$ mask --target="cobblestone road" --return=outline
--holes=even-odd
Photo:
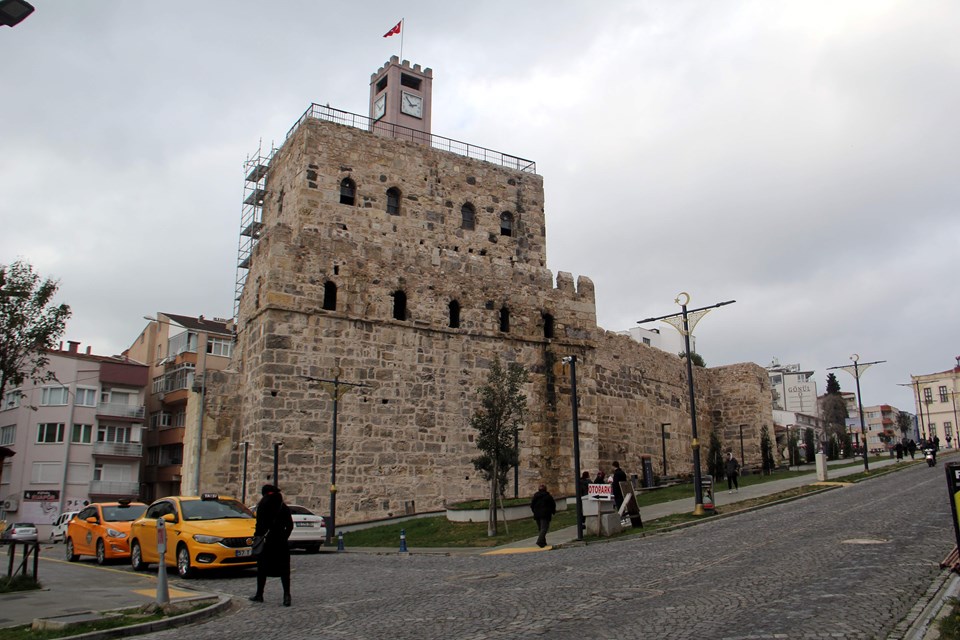
[[[781,638],[887,638],[942,573],[937,565],[954,544],[943,468],[915,467],[863,483],[663,535],[526,554],[499,556],[464,556],[339,554],[301,555],[294,557],[293,608],[280,607],[280,584],[274,579],[268,583],[266,604],[243,603],[227,616],[199,626],[154,634],[150,638],[257,638],[410,638],[414,639],[535,638],[590,640],[613,638],[714,639]],[[196,580],[201,588],[247,597],[254,588],[253,576]]]

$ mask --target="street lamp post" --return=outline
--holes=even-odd
[[[923,412],[923,408],[921,402],[921,397],[920,393],[919,380],[915,380],[913,383],[897,383],[897,385],[906,387],[909,386],[915,388],[916,392],[916,405],[918,409],[920,429],[917,435],[922,438],[925,431]]]
[[[860,373],[861,367],[864,371],[874,364],[884,363],[886,361],[877,361],[866,363],[859,363],[859,354],[854,354],[849,357],[853,361],[853,365],[830,367],[827,370],[841,369],[854,376],[856,382],[858,409],[861,430],[864,464],[864,471],[869,473],[869,466],[868,459],[869,455],[867,438],[863,413],[860,383]]]
[[[743,434],[743,429],[744,425],[740,424],[739,427],[740,452],[741,453],[740,462],[741,466],[745,465],[744,447]]]
[[[519,494],[519,490],[518,486],[519,482],[519,432],[523,429],[519,427],[514,427],[514,450],[518,460],[514,466],[514,498],[518,500]]]
[[[283,441],[277,441],[273,443],[274,454],[273,459],[273,480],[272,482],[275,487],[279,487],[278,481],[279,459],[279,450],[283,445]]]
[[[313,382],[319,382],[321,387],[330,394],[333,401],[332,422],[331,455],[330,506],[330,514],[326,529],[326,544],[330,545],[332,538],[335,534],[336,520],[336,460],[339,399],[353,387],[370,387],[366,384],[341,381],[342,369],[338,366],[335,370],[335,374],[333,379],[314,378],[309,376],[302,376],[307,380]]]
[[[248,454],[249,443],[246,440],[240,443],[243,447],[242,477],[241,486],[241,502],[245,504],[247,488],[247,476]]]
[[[674,302],[681,306],[681,313],[658,317],[649,318],[639,321],[638,324],[661,320],[670,324],[682,334],[684,338],[688,384],[692,439],[695,504],[693,515],[704,515],[701,480],[700,457],[700,444],[698,438],[694,387],[690,341],[690,336],[698,321],[711,310],[718,307],[734,303],[734,300],[718,303],[710,306],[692,310],[688,310],[687,305],[691,299],[687,292],[681,292]]]
[[[571,385],[571,398],[574,457],[574,476],[576,491],[577,540],[583,541],[583,517],[582,492],[580,478],[580,457],[578,411],[578,398],[576,382],[576,365],[577,357],[573,355],[562,358],[562,363],[570,365]]]

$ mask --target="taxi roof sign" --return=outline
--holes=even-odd
[[[202,493],[201,496],[201,500],[218,500],[219,498],[219,494],[217,493]]]

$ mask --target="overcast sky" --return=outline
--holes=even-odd
[[[37,11],[15,28],[0,27],[0,264],[24,258],[42,275],[59,279],[61,298],[74,309],[65,337],[107,356],[125,349],[155,312],[232,316],[245,157],[277,142],[312,102],[366,115],[370,74],[400,51],[401,38],[382,35],[404,17],[402,57],[434,70],[433,133],[536,161],[545,183],[549,269],[587,276],[595,282],[599,324],[610,330],[628,329],[640,319],[679,311],[673,299],[686,290],[692,308],[737,299],[703,319],[696,329],[698,349],[710,366],[750,361],[766,366],[774,358],[814,371],[822,394],[828,366],[846,365],[854,352],[864,362],[886,360],[861,377],[864,405],[887,403],[913,411],[910,375],[947,370],[956,364],[960,310],[960,159],[960,3],[950,0],[619,2],[360,2],[205,0],[189,4],[139,0],[32,0]],[[853,376],[837,372],[843,390],[856,390]]]

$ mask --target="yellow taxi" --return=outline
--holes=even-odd
[[[116,502],[91,503],[82,509],[69,521],[65,535],[65,556],[68,561],[73,562],[83,555],[94,556],[99,565],[111,560],[128,558],[130,553],[129,542],[129,535],[132,522],[143,515],[148,505],[127,500],[120,500]]]
[[[161,564],[158,548],[158,519],[164,522],[165,550],[162,565],[176,567],[179,575],[184,578],[192,577],[200,569],[252,566],[256,564],[251,548],[256,521],[252,512],[237,499],[206,493],[199,496],[173,496],[160,499],[149,505],[142,517],[132,523],[130,538],[130,556],[132,567],[138,571],[146,570],[150,564]]]

